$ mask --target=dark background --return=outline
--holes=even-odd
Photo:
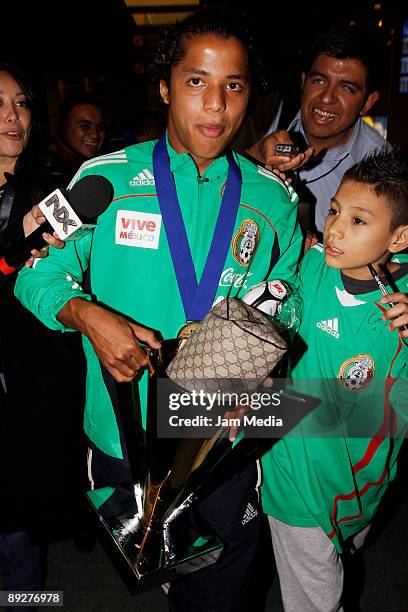
[[[58,106],[68,92],[84,88],[99,92],[103,97],[109,112],[112,130],[118,130],[147,105],[158,105],[148,68],[159,34],[156,29],[136,28],[130,12],[122,0],[62,0],[29,2],[25,0],[3,0],[0,10],[0,58],[20,64],[31,76],[40,92],[44,118],[49,124],[51,136],[55,128]],[[354,22],[368,26],[372,33],[366,44],[376,44],[378,33],[382,41],[383,58],[386,69],[381,89],[382,98],[375,108],[375,114],[388,116],[388,137],[393,142],[408,145],[408,95],[398,94],[398,75],[402,23],[408,16],[407,0],[383,0],[380,9],[374,9],[375,1],[359,0],[342,0],[332,3],[316,0],[302,3],[247,0],[236,0],[230,5],[245,10],[256,32],[260,53],[263,58],[269,78],[271,89],[290,88],[299,89],[299,54],[319,32],[332,25]],[[160,588],[133,599],[126,591],[109,561],[97,545],[89,555],[81,555],[69,540],[55,544],[50,550],[47,589],[65,589],[65,611],[72,612],[95,610],[146,611],[167,609],[165,598]],[[386,528],[366,553],[366,580],[361,609],[368,612],[408,611],[407,499],[401,504],[406,488],[407,466],[393,491],[397,493],[385,507],[392,520],[384,520]],[[267,610],[282,611],[276,579],[269,596]],[[377,27],[380,19],[384,21],[382,28]],[[403,465],[408,466],[406,451]]]
[[[123,0],[63,0],[30,2],[25,0],[2,3],[0,26],[0,58],[20,64],[33,79],[40,92],[44,115],[52,135],[55,130],[59,103],[71,92],[83,89],[101,94],[109,114],[111,127],[114,132],[125,127],[142,108],[160,106],[148,69],[160,35],[160,28],[136,27],[130,10]],[[393,142],[408,144],[408,124],[406,120],[408,94],[398,94],[398,77],[403,19],[408,19],[408,8],[404,8],[405,3],[395,0],[372,1],[364,0],[343,0],[334,4],[317,0],[302,3],[244,0],[236,0],[228,6],[243,9],[255,32],[259,51],[264,63],[269,81],[269,89],[299,89],[299,59],[301,49],[307,48],[318,33],[332,25],[354,23],[368,28],[367,45],[379,45],[385,70],[381,88],[381,99],[372,111],[372,115],[386,115],[388,119],[388,138]],[[220,3],[207,0],[204,4],[215,5]]]

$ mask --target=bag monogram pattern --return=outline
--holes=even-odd
[[[269,318],[259,310],[234,298],[226,298],[212,308],[191,336],[184,344],[166,370],[167,376],[189,391],[201,385],[204,389],[216,388],[221,390],[234,389],[245,386],[245,382],[260,384],[269,374],[287,350],[287,345]]]

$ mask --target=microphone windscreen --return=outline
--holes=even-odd
[[[69,200],[76,213],[81,217],[92,219],[102,214],[111,202],[114,194],[113,187],[110,181],[104,177],[99,175],[90,175],[82,178],[73,186],[69,193]]]

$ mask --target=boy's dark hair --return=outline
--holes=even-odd
[[[377,196],[383,196],[387,203],[391,216],[391,220],[390,225],[391,231],[402,225],[408,225],[408,151],[395,147],[390,150],[385,146],[379,150],[370,154],[365,157],[358,163],[345,172],[342,182],[350,180],[366,184],[372,186]]]
[[[337,26],[331,28],[317,37],[313,43],[309,51],[305,54],[303,64],[303,70],[307,75],[310,71],[312,66],[318,55],[322,54],[337,59],[344,59],[348,58],[357,60],[366,68],[367,74],[367,79],[366,83],[367,91],[367,95],[379,88],[379,81],[382,77],[381,72],[382,63],[379,51],[379,41],[372,40],[374,35],[356,27]]]
[[[259,57],[256,52],[254,40],[251,32],[248,27],[248,22],[243,17],[242,13],[235,12],[228,6],[228,14],[220,9],[210,8],[204,8],[200,9],[182,21],[168,27],[163,33],[152,67],[157,87],[161,79],[169,86],[172,68],[181,62],[186,52],[185,43],[191,38],[209,35],[222,39],[235,38],[242,43],[248,53],[248,62],[251,78],[253,91],[260,90],[265,87],[265,78]]]

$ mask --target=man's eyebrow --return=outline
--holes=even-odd
[[[340,83],[350,85],[352,86],[359,90],[363,89],[362,88],[361,84],[358,82],[352,79],[342,79]],[[320,76],[328,80],[328,76],[323,72],[315,71],[311,71],[308,76],[313,77]]]
[[[340,82],[343,84],[345,84],[350,85],[359,90],[363,89],[362,88],[361,84],[358,82],[354,80],[348,79],[344,79]]]
[[[373,216],[375,216],[374,215],[373,211],[369,208],[364,208],[366,207],[355,205],[357,206],[352,206],[353,210],[356,210],[367,213]],[[341,207],[341,203],[334,197],[331,198],[331,203],[335,203],[340,207]]]
[[[234,74],[226,75],[226,78],[229,79],[245,80],[247,81],[249,80],[249,76],[248,73],[236,73],[238,74]]]
[[[326,74],[322,72],[314,70],[315,71],[310,71],[307,76],[309,77],[313,77],[320,76],[326,78],[328,78]]]
[[[209,74],[208,72],[202,69],[197,68],[193,67],[188,67],[184,69],[183,68],[182,72],[188,74],[198,74],[203,75],[205,76]]]
[[[202,69],[197,68],[193,67],[188,67],[184,69],[181,71],[185,74],[196,74],[206,76],[210,75],[210,73],[209,72]],[[227,79],[237,79],[249,81],[249,77],[247,73],[236,73],[238,74],[233,74],[225,75],[226,80]]]

